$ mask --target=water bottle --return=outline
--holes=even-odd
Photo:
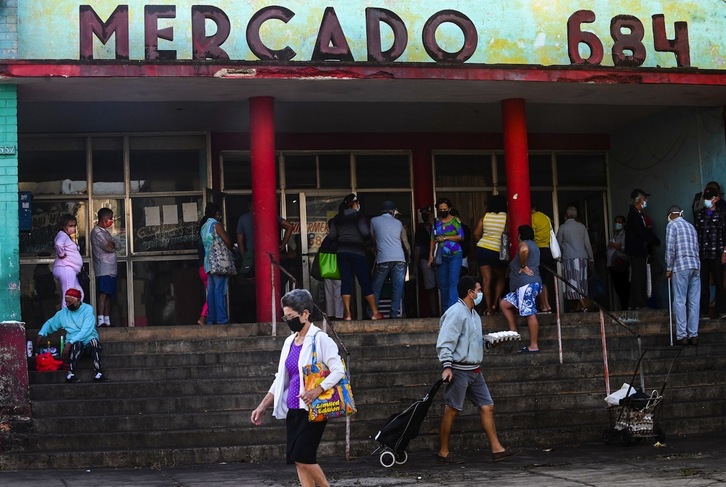
[[[60,340],[59,354],[62,354],[64,350],[65,346],[65,337],[61,335]]]

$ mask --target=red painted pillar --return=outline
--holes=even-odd
[[[251,159],[252,194],[255,229],[255,266],[257,322],[268,322],[272,321],[272,292],[273,272],[271,268],[269,254],[271,253],[276,261],[279,261],[279,235],[276,181],[274,114],[274,99],[270,97],[255,97],[249,99],[250,107],[250,137]],[[279,300],[280,296],[280,269],[274,268],[275,295],[277,314],[280,314]]]
[[[518,234],[517,230],[520,225],[531,225],[531,208],[530,183],[528,157],[528,144],[526,122],[525,103],[524,99],[508,99],[502,101],[503,128],[508,207],[509,227],[512,245],[516,245]]]

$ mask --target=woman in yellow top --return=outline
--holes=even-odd
[[[476,254],[482,280],[482,287],[485,301],[487,306],[486,315],[491,315],[495,313],[497,304],[502,296],[504,291],[506,269],[509,262],[499,259],[502,235],[506,230],[507,221],[506,200],[502,195],[495,195],[489,198],[488,209],[478,223],[473,233],[474,237],[478,241]]]

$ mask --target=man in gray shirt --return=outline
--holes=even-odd
[[[408,243],[402,223],[395,218],[396,206],[392,201],[384,201],[382,208],[382,214],[371,219],[371,234],[376,247],[376,257],[372,283],[377,308],[379,304],[380,294],[385,280],[390,274],[392,286],[390,318],[400,318],[400,306],[403,292],[406,270],[406,256],[404,252],[404,242],[407,249]]]

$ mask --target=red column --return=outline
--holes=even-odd
[[[503,129],[505,157],[506,163],[505,167],[506,173],[508,206],[509,228],[512,245],[516,244],[518,235],[517,230],[520,225],[531,225],[531,208],[530,185],[528,158],[528,144],[526,122],[525,103],[524,99],[508,99],[502,101]]]
[[[271,269],[269,254],[271,253],[276,261],[280,261],[278,245],[279,239],[278,214],[276,188],[275,140],[274,125],[274,99],[270,97],[255,97],[249,99],[250,109],[250,137],[251,159],[252,194],[255,229],[255,265],[257,322],[268,322],[272,321],[272,285],[273,273]],[[279,305],[280,293],[279,289],[280,273],[276,267],[274,274],[276,307],[279,315],[280,310]]]

